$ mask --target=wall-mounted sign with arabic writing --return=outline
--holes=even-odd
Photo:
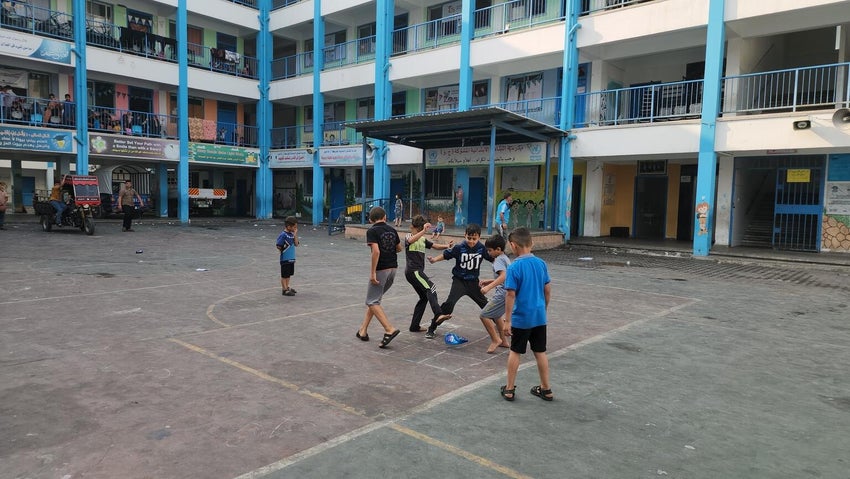
[[[351,146],[353,147],[324,148],[320,148],[319,155],[320,166],[325,167],[356,166],[362,166],[363,160],[363,147]],[[367,165],[374,165],[373,156],[370,152],[367,156]]]
[[[56,152],[75,153],[75,144],[72,131],[41,128],[9,127],[0,127],[0,149],[18,149],[23,150]]]
[[[313,166],[313,156],[307,149],[295,149],[293,150],[286,150],[276,151],[269,154],[269,167],[273,169],[288,168],[304,168]]]
[[[71,43],[5,30],[0,30],[0,53],[33,59],[70,65],[72,63],[71,48]]]
[[[426,150],[426,168],[448,168],[482,166],[488,166],[490,159],[490,148],[488,144],[484,146],[475,146],[448,148],[430,149]],[[535,165],[545,163],[546,143],[540,142],[532,143],[508,144],[496,145],[494,162],[498,166]]]
[[[248,166],[258,166],[258,150],[240,147],[200,143],[189,143],[189,161],[195,162],[225,164]]]

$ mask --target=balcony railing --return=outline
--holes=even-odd
[[[88,128],[91,133],[104,133],[172,139],[178,139],[177,116],[119,108],[93,106],[88,109]],[[76,128],[76,103],[56,99],[15,96],[8,107],[0,107],[0,123],[14,125],[72,129]],[[258,127],[248,125],[195,118],[189,118],[189,137],[191,141],[250,147],[258,147]]]
[[[272,6],[272,10],[274,10],[285,7],[302,2],[307,0],[274,0]]]
[[[271,148],[275,149],[298,148],[311,148],[319,146],[345,146],[358,145],[362,140],[362,134],[344,126],[346,122],[340,121],[338,122],[328,122],[323,125],[323,137],[321,142],[316,144],[312,125],[289,126],[272,128],[271,133]]]
[[[313,71],[313,52],[301,53],[273,60],[271,64],[272,74],[272,80],[276,80],[296,77]]]
[[[563,21],[564,13],[558,4],[544,0],[514,0],[476,10],[474,14],[474,25],[475,29],[474,38],[479,38],[537,26],[542,24]]]
[[[370,36],[351,41],[326,47],[324,51],[324,69],[331,69],[353,64],[357,64],[374,60],[375,46],[375,36]]]
[[[576,95],[576,113],[574,121],[574,127],[600,126],[647,122],[651,122],[698,117],[702,109],[702,80],[662,83],[585,93]]]
[[[188,63],[190,67],[210,70],[215,72],[256,79],[258,70],[256,58],[242,55],[238,53],[224,49],[209,48],[202,45],[187,42],[188,58]]]
[[[75,115],[76,107],[74,102],[66,102],[56,99],[19,96],[14,96],[10,98],[4,93],[3,100],[0,104],[0,121],[7,124],[42,127],[75,128]]]
[[[73,40],[73,30],[70,16],[66,13],[43,8],[26,3],[3,1],[0,10],[0,24],[5,28],[16,30],[36,35],[40,35],[65,40]]]
[[[581,14],[586,14],[606,10],[611,10],[654,0],[590,0],[586,10],[582,10]]]
[[[724,99],[721,114],[751,114],[819,109],[847,106],[850,95],[850,63],[833,64],[731,76],[723,79]]]
[[[479,107],[483,108],[495,106],[515,113],[548,125],[557,126],[559,122],[560,97],[551,97],[547,98],[532,99],[506,102],[500,102]]]

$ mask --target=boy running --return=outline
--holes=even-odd
[[[287,296],[294,296],[296,291],[290,287],[290,278],[294,273],[295,257],[296,259],[295,248],[300,244],[297,235],[297,219],[293,216],[288,216],[285,220],[285,227],[276,240],[276,246],[280,254],[280,263],[282,295]]]
[[[458,244],[451,248],[446,250],[440,255],[428,258],[431,263],[454,258],[456,262],[452,270],[452,284],[448,298],[441,306],[442,314],[451,315],[457,301],[463,296],[468,296],[482,309],[487,303],[487,298],[482,294],[479,279],[480,267],[482,260],[493,261],[493,259],[487,252],[484,245],[479,242],[481,230],[479,225],[471,223],[467,225],[465,232],[465,241]],[[443,321],[434,318],[426,333],[426,339],[432,339],[436,337],[436,329]]]
[[[430,304],[435,319],[440,322],[444,321],[451,316],[442,314],[436,293],[436,286],[425,273],[425,249],[431,249],[444,250],[451,247],[454,243],[444,244],[436,244],[423,237],[430,226],[420,214],[411,219],[410,233],[405,237],[404,246],[406,253],[406,264],[405,277],[418,295],[419,299],[414,308],[409,331],[414,332],[426,331],[420,325],[426,305]]]
[[[502,235],[496,234],[486,240],[485,247],[488,254],[494,258],[493,265],[494,279],[481,280],[481,293],[486,294],[492,290],[496,291],[493,296],[481,311],[480,319],[491,339],[491,343],[486,352],[492,355],[498,347],[510,347],[504,336],[502,325],[505,312],[505,294],[504,283],[506,272],[511,261],[504,252],[506,244]]]
[[[532,238],[528,229],[521,227],[512,232],[509,237],[510,246],[517,257],[508,268],[505,281],[506,297],[505,305],[506,311],[503,333],[507,336],[511,336],[511,343],[507,366],[507,384],[501,387],[500,393],[505,400],[512,402],[515,398],[515,381],[520,361],[520,355],[525,354],[528,343],[535,357],[540,378],[540,384],[531,388],[531,394],[547,401],[552,401],[554,397],[550,388],[548,359],[546,355],[546,334],[547,310],[550,298],[550,279],[546,263],[532,254]]]

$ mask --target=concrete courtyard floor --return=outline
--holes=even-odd
[[[454,331],[470,340],[458,347],[406,331],[416,295],[400,274],[383,306],[400,333],[387,350],[378,348],[382,328],[373,322],[368,343],[353,337],[363,316],[369,257],[364,244],[301,226],[293,297],[281,297],[275,239],[283,223],[194,221],[190,227],[159,220],[141,222],[134,233],[121,233],[118,221],[99,222],[95,237],[67,229],[45,234],[33,223],[9,224],[0,238],[0,478],[526,478],[850,478],[850,267],[670,258],[570,248],[539,252],[549,265],[553,287],[548,330],[554,401],[546,403],[528,393],[539,382],[532,355],[524,358],[515,403],[500,399],[507,350],[486,355],[487,339],[474,303],[465,297],[439,332]],[[428,265],[442,300],[449,288],[451,263]]]

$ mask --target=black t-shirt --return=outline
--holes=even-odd
[[[392,227],[383,222],[373,224],[366,234],[366,240],[367,244],[377,243],[380,253],[376,269],[378,271],[398,267],[397,251],[396,248],[400,241],[397,231]]]

